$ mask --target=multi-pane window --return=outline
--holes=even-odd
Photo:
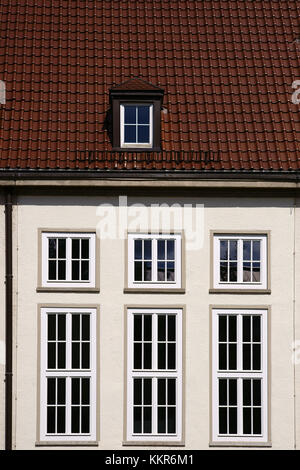
[[[96,332],[96,309],[41,308],[41,440],[59,440],[63,441],[90,440],[95,440],[96,432]]]
[[[127,439],[133,441],[159,441],[163,440],[176,441],[181,441],[182,417],[182,309],[150,309],[128,309],[128,360],[127,369],[128,373],[127,392]]]
[[[214,235],[214,287],[225,289],[239,288],[244,289],[267,289],[267,235]]]
[[[212,362],[213,372],[212,376],[213,436],[213,441],[233,441],[266,442],[268,437],[268,401],[267,356],[268,345],[267,330],[267,310],[213,309],[212,330]]]
[[[181,235],[163,235],[129,234],[128,239],[128,251],[129,255],[128,264],[128,281],[129,287],[172,287],[176,288],[181,287]]]
[[[69,286],[76,287],[95,287],[95,234],[91,233],[56,233],[42,232],[42,283],[43,287],[65,287]]]
[[[153,105],[143,104],[125,104],[121,106],[121,146],[127,147],[130,146],[139,147],[152,146],[153,137],[152,123]]]

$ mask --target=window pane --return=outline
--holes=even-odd
[[[136,106],[125,106],[125,111],[124,116],[126,125],[127,124],[135,124],[136,122]]]
[[[141,124],[149,124],[150,121],[149,106],[139,106],[138,109],[138,123]]]
[[[166,379],[158,379],[158,404],[161,405],[166,405]]]
[[[79,340],[80,338],[80,315],[74,315],[76,314],[72,315],[72,340]]]
[[[152,263],[150,262],[145,262],[144,265],[144,280],[147,281],[151,281],[152,279]]]
[[[47,383],[47,404],[51,405],[56,403],[56,379],[54,378],[48,378]]]
[[[243,265],[243,282],[251,282],[251,263],[247,262],[244,262]]]
[[[54,238],[50,238],[49,241],[49,248],[48,257],[51,258],[56,258],[56,239]]]
[[[65,433],[65,413],[66,409],[65,406],[59,406],[57,409],[57,432],[62,434]]]
[[[158,407],[158,433],[162,433],[162,434],[166,433],[166,408],[164,407]]]
[[[72,280],[78,280],[80,279],[79,274],[79,261],[72,261]]]
[[[83,315],[81,316],[82,320],[82,340],[89,340],[90,338],[90,316],[88,315]]]
[[[48,340],[55,340],[56,338],[56,316],[55,314],[51,314],[49,315],[48,316]]]
[[[141,405],[142,403],[142,380],[140,379],[134,379],[134,405]]]
[[[168,262],[167,265],[167,281],[169,281],[171,282],[175,280],[175,264],[172,262]]]
[[[230,260],[237,260],[237,241],[233,240],[231,240],[230,243]]]
[[[142,367],[142,344],[140,343],[135,343],[134,346],[134,369],[141,369]]]
[[[253,370],[260,370],[261,368],[261,348],[260,344],[255,344],[252,346],[253,356]]]
[[[151,433],[152,431],[152,408],[150,407],[144,407],[143,412],[144,410],[144,433]]]
[[[236,370],[237,366],[237,345],[235,344],[229,344],[229,369],[232,370]]]
[[[260,282],[260,263],[253,263],[252,269],[253,273],[253,277],[252,281],[255,282]]]
[[[73,407],[75,406],[72,406],[71,415],[71,432],[74,433],[79,433],[80,429],[79,428],[79,423],[80,417],[79,419],[80,412],[80,408],[79,406]]]
[[[151,260],[152,258],[152,240],[144,240],[144,259],[147,260]]]
[[[59,342],[58,345],[58,366],[57,364],[58,369],[65,369],[66,365],[66,344],[64,341],[63,343]]]
[[[235,262],[230,262],[229,264],[229,268],[230,272],[229,274],[230,278],[230,282],[236,282],[237,280],[237,263]]]
[[[152,347],[151,343],[144,343],[144,369],[151,369],[152,367]]]
[[[168,405],[176,405],[176,380],[174,379],[168,379]]]
[[[72,368],[74,369],[78,369],[80,366],[80,343],[73,343],[72,346]]]
[[[251,380],[245,379],[247,380],[243,380],[243,405],[246,406],[250,406],[251,404]]]
[[[160,260],[165,260],[165,240],[158,240],[157,242],[158,258]]]
[[[48,266],[48,279],[51,280],[56,280],[56,261],[49,261]]]
[[[225,344],[220,344],[219,347],[219,369],[222,370],[226,370],[227,368],[227,345]]]
[[[169,343],[168,346],[168,369],[175,369],[176,367],[176,352],[175,343]]]
[[[228,264],[223,262],[223,264],[221,261],[220,266],[220,281],[223,282],[227,282],[228,280]]]
[[[260,241],[253,241],[253,260],[255,261],[259,261],[260,259]]]
[[[52,369],[56,368],[56,343],[48,343],[48,369]]]
[[[134,341],[141,341],[142,337],[142,315],[134,315]]]
[[[72,239],[72,258],[75,259],[79,259],[79,244],[80,240],[78,239]]]
[[[227,340],[227,316],[223,315],[220,315],[219,318],[219,341],[222,342],[223,342]]]
[[[134,280],[137,281],[142,281],[142,264],[144,263],[140,262],[135,262],[135,267]]]
[[[136,141],[136,126],[129,125],[125,125],[124,128],[125,132],[124,133],[124,139],[125,143],[135,143]]]
[[[261,406],[261,380],[253,380],[253,406]]]
[[[158,346],[158,369],[166,369],[166,343],[159,343]]]
[[[250,370],[251,368],[251,357],[250,344],[244,344],[243,347],[243,370]]]
[[[235,342],[237,339],[237,317],[232,315],[229,315],[228,320],[229,318],[229,341],[231,342]]]
[[[173,315],[168,315],[168,340],[171,341],[175,341],[176,339],[176,317]]]
[[[253,434],[261,434],[261,408],[254,408],[253,411]]]
[[[251,259],[251,241],[245,241],[244,239],[243,244],[243,260],[248,261],[252,260]]]
[[[65,340],[66,338],[66,316],[64,315],[58,315],[58,340]]]
[[[227,380],[225,379],[220,379],[219,382],[219,405],[227,405]]]
[[[166,339],[166,315],[159,315],[158,318],[158,340],[161,341],[165,341]]]
[[[227,408],[220,407],[219,410],[219,430],[220,434],[227,434]]]
[[[222,240],[220,242],[220,259],[223,260],[228,260],[228,241]]]
[[[51,406],[52,407],[47,407],[47,433],[55,433],[55,412],[56,408]]]
[[[250,325],[251,317],[249,316],[243,316],[243,342],[249,342],[250,340]]]
[[[57,404],[60,405],[64,405],[66,402],[66,379],[64,378],[61,378],[57,379]]]
[[[176,408],[174,407],[168,407],[168,433],[175,433],[176,431]]]
[[[168,240],[167,243],[167,259],[170,260],[174,260],[175,258],[175,241],[173,240]]]
[[[58,258],[66,258],[66,239],[58,239]]]
[[[59,260],[58,263],[58,280],[65,280],[66,278],[66,262],[64,261]]]
[[[135,259],[142,259],[142,240],[135,240],[134,242],[135,252],[134,257],[135,255]]]
[[[141,143],[149,143],[150,139],[149,138],[149,126],[145,126],[139,125],[138,128],[138,142]]]
[[[81,381],[82,386],[81,403],[84,405],[89,405],[90,403],[90,379],[88,378],[82,378]]]
[[[144,379],[144,397],[143,404],[146,405],[152,405],[152,379]]]
[[[152,315],[144,315],[144,341],[151,341],[152,339]]]
[[[81,368],[85,369],[89,369],[90,367],[90,344],[85,342],[81,344],[82,349],[82,353],[81,355],[82,361]]]
[[[237,380],[235,379],[230,379],[229,382],[229,405],[233,406],[236,405],[237,405]]]
[[[81,264],[81,280],[86,281],[84,280],[89,280],[89,261],[82,261]]]
[[[156,280],[161,281],[165,281],[165,266],[166,266],[165,262],[158,262],[157,265],[158,274],[157,272],[158,279]]]
[[[229,434],[236,434],[237,432],[237,408],[235,407],[233,408],[229,408]]]
[[[243,434],[251,434],[251,408],[243,408]]]
[[[89,433],[90,427],[90,416],[89,407],[85,406],[86,407],[82,407],[81,412],[81,432],[84,433]]]
[[[260,342],[261,338],[260,324],[260,320],[261,320],[259,316],[254,316],[252,317],[253,329],[253,341],[256,342]]]
[[[72,387],[71,400],[73,405],[79,405],[80,403],[80,379],[78,378],[72,378],[72,383],[71,381]]]
[[[140,407],[134,407],[134,421],[133,432],[136,433],[141,433],[142,431],[142,408]]]
[[[84,259],[88,259],[89,257],[89,239],[82,239],[81,242],[81,257]]]

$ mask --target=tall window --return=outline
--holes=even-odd
[[[213,436],[213,441],[217,442],[221,441],[266,442],[268,438],[268,364],[267,352],[268,348],[267,325],[267,310],[241,309],[212,309],[212,346],[213,372],[212,376]]]
[[[69,441],[96,440],[96,309],[41,308],[41,315],[41,440],[54,440]]]
[[[120,119],[121,131],[120,133],[121,137],[121,147],[152,147],[153,137],[153,105],[141,104],[122,104],[121,107]]]
[[[265,289],[268,287],[267,276],[267,235],[218,235],[214,234],[214,287],[225,289]]]
[[[128,283],[129,287],[137,287],[181,288],[181,235],[166,235],[162,234],[158,235],[140,234],[129,234],[128,239]]]
[[[95,234],[91,233],[68,233],[56,232],[58,233],[42,232],[42,285],[45,287],[95,287]]]
[[[133,441],[181,441],[182,435],[182,309],[150,309],[128,309],[128,361],[127,368],[128,372],[127,393],[127,439]]]

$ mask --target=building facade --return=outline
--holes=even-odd
[[[299,105],[293,98],[299,58],[295,17],[299,8],[295,2],[159,2],[121,2],[79,2],[75,10],[61,2],[3,2],[5,49],[1,70],[6,87],[6,102],[1,107],[0,232],[1,242],[0,289],[0,448],[13,449],[172,449],[245,448],[299,449],[300,337],[300,218],[298,124]]]

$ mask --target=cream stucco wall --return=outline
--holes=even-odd
[[[17,338],[15,386],[14,444],[17,449],[35,449],[37,416],[37,358],[38,338],[37,305],[58,303],[87,305],[100,304],[100,368],[99,372],[100,390],[100,434],[99,449],[122,449],[123,433],[124,359],[124,305],[186,305],[186,392],[185,435],[186,449],[207,449],[210,437],[209,383],[210,369],[209,359],[210,341],[209,305],[235,305],[240,306],[271,305],[271,419],[272,445],[274,449],[292,449],[294,445],[294,367],[291,356],[294,333],[293,306],[294,285],[293,277],[294,227],[295,216],[293,197],[269,198],[214,196],[194,192],[193,198],[151,196],[129,197],[128,203],[183,203],[204,204],[203,220],[203,246],[186,252],[186,294],[144,294],[124,293],[124,240],[100,240],[100,293],[56,293],[36,292],[37,283],[38,229],[44,227],[56,229],[63,228],[73,229],[95,228],[100,219],[96,214],[97,205],[104,203],[118,204],[117,197],[100,195],[91,197],[53,196],[18,196],[18,206],[14,210],[14,220],[17,225],[16,248],[14,254],[17,259],[16,274],[17,278],[15,334]],[[271,231],[271,294],[209,294],[210,268],[210,230],[262,230]],[[300,247],[300,224],[298,207],[298,247]],[[297,335],[300,339],[299,318]],[[298,370],[298,390],[300,383],[300,375]],[[300,412],[298,408],[298,424],[300,421]]]

